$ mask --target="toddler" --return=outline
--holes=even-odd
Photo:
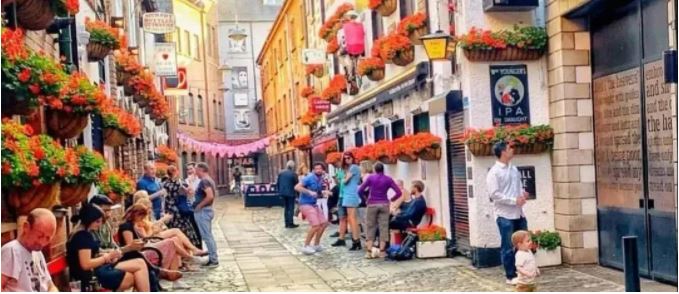
[[[527,231],[521,230],[514,233],[511,238],[513,246],[516,248],[515,262],[516,270],[517,268],[518,280],[516,286],[516,292],[536,292],[536,277],[540,275],[540,273],[536,263],[535,257],[531,251],[532,245],[531,234]]]

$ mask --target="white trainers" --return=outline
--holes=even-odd
[[[316,252],[321,252],[325,250],[326,249],[319,245],[314,245],[313,248],[315,251]]]
[[[181,281],[177,280],[172,283],[172,288],[173,290],[190,289],[191,287],[185,283]]]
[[[511,279],[508,279],[506,280],[506,284],[511,285],[516,285],[518,282],[518,277],[516,277],[510,280]]]
[[[203,257],[196,256],[192,256],[190,257],[185,259],[186,262],[192,264],[203,264],[207,262],[207,258]]]
[[[301,252],[306,255],[311,255],[315,253],[316,253],[316,251],[314,247],[310,246],[304,246],[301,248]]]

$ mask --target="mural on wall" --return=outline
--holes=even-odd
[[[235,89],[244,89],[248,88],[248,74],[247,67],[233,67],[232,70],[231,78],[232,88]]]
[[[245,53],[246,51],[246,42],[247,38],[242,39],[240,40],[236,40],[229,38],[228,37],[229,52],[236,53]],[[242,29],[230,28],[228,30],[228,35],[230,35],[237,32],[242,32]]]
[[[251,110],[247,109],[238,109],[234,110],[234,120],[235,130],[250,130],[252,126],[250,122],[250,118]]]

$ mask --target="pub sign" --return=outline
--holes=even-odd
[[[512,124],[530,124],[529,95],[527,79],[527,70],[526,65],[501,65],[497,66],[490,66],[491,103],[494,126]]]
[[[535,166],[519,166],[517,168],[521,175],[521,180],[523,188],[529,195],[526,199],[536,199],[536,193],[535,170]]]

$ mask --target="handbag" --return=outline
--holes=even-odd
[[[183,216],[188,216],[193,215],[193,210],[188,203],[188,199],[186,195],[178,195],[177,198],[177,206],[179,213]]]

